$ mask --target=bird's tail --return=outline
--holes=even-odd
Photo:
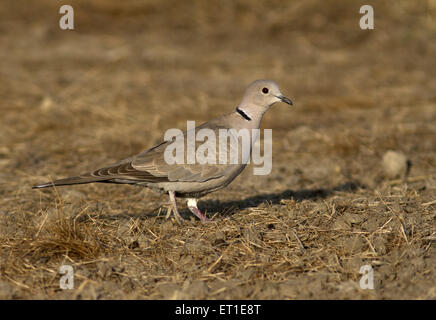
[[[107,178],[109,177],[97,177],[90,175],[85,175],[81,176],[76,176],[57,180],[33,186],[32,189],[36,189],[43,188],[58,186],[71,185],[80,184],[84,184],[96,182],[103,182],[109,179]]]

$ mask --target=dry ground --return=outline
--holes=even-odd
[[[373,1],[375,12],[375,31],[362,31],[358,26],[360,1],[106,1],[68,1],[75,8],[75,31],[61,31],[58,26],[59,1],[3,1],[0,8],[0,299],[52,299],[172,299],[324,299],[436,299],[435,209],[436,179],[436,1]],[[273,128],[273,168],[270,176],[253,176],[250,166],[228,188],[204,197],[199,204],[214,220],[203,225],[182,206],[182,215],[190,219],[181,227],[171,220],[164,220],[166,198],[146,189],[115,185],[85,185],[38,191],[29,189],[33,184],[93,170],[153,146],[169,127],[185,128],[187,119],[199,123],[235,108],[247,84],[256,78],[273,78],[295,103],[293,110],[278,104],[264,117],[263,128]],[[413,164],[407,180],[385,178],[380,162],[386,150],[402,151]],[[59,289],[59,266],[70,263],[75,271],[75,290]],[[375,290],[359,289],[360,267],[367,264],[374,266]]]

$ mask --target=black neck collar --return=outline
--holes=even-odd
[[[253,120],[242,110],[238,108],[240,107],[237,107],[236,110],[242,117],[248,121],[249,121]]]

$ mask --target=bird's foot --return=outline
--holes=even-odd
[[[171,213],[173,213],[174,217],[177,222],[177,223],[181,224],[184,220],[181,216],[179,212],[178,213],[177,205],[174,192],[170,192],[169,195],[170,201],[170,205],[169,203],[167,212],[166,216],[166,220],[167,219],[171,216]]]
[[[167,213],[165,217],[165,219],[169,219],[173,213],[175,219],[177,222],[177,223],[181,224],[185,219],[182,218],[178,211],[179,210],[174,210],[172,206],[170,204],[167,208]]]
[[[166,206],[167,212],[165,218],[165,219],[169,219],[171,215],[173,210],[172,209],[172,205],[170,204]]]

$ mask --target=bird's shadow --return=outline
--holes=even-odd
[[[351,192],[356,190],[359,185],[354,182],[348,182],[329,189],[325,188],[311,189],[302,189],[294,191],[290,189],[288,189],[278,193],[262,194],[250,197],[240,200],[235,200],[223,202],[216,200],[207,200],[200,204],[209,211],[214,212],[227,212],[229,208],[236,208],[240,210],[257,207],[261,204],[266,202],[273,205],[278,204],[283,200],[288,200],[292,199],[298,202],[305,200],[312,200],[323,199],[338,191]],[[229,215],[233,214],[234,210],[232,210]]]
[[[226,216],[233,215],[236,211],[259,206],[261,204],[267,202],[271,204],[279,204],[283,200],[293,199],[298,202],[305,200],[312,200],[323,199],[338,191],[347,192],[352,192],[363,186],[355,182],[347,182],[332,188],[302,189],[295,191],[288,189],[278,193],[262,194],[250,197],[240,200],[235,200],[222,202],[217,200],[212,200],[200,201],[199,206],[202,211],[206,211],[209,213],[216,213],[220,216]],[[100,216],[100,218],[113,220],[114,219],[132,219],[155,217],[160,214],[159,210],[155,209],[151,211],[138,213],[133,212],[113,215],[106,215]],[[188,209],[181,209],[180,213],[184,218],[192,216]]]

